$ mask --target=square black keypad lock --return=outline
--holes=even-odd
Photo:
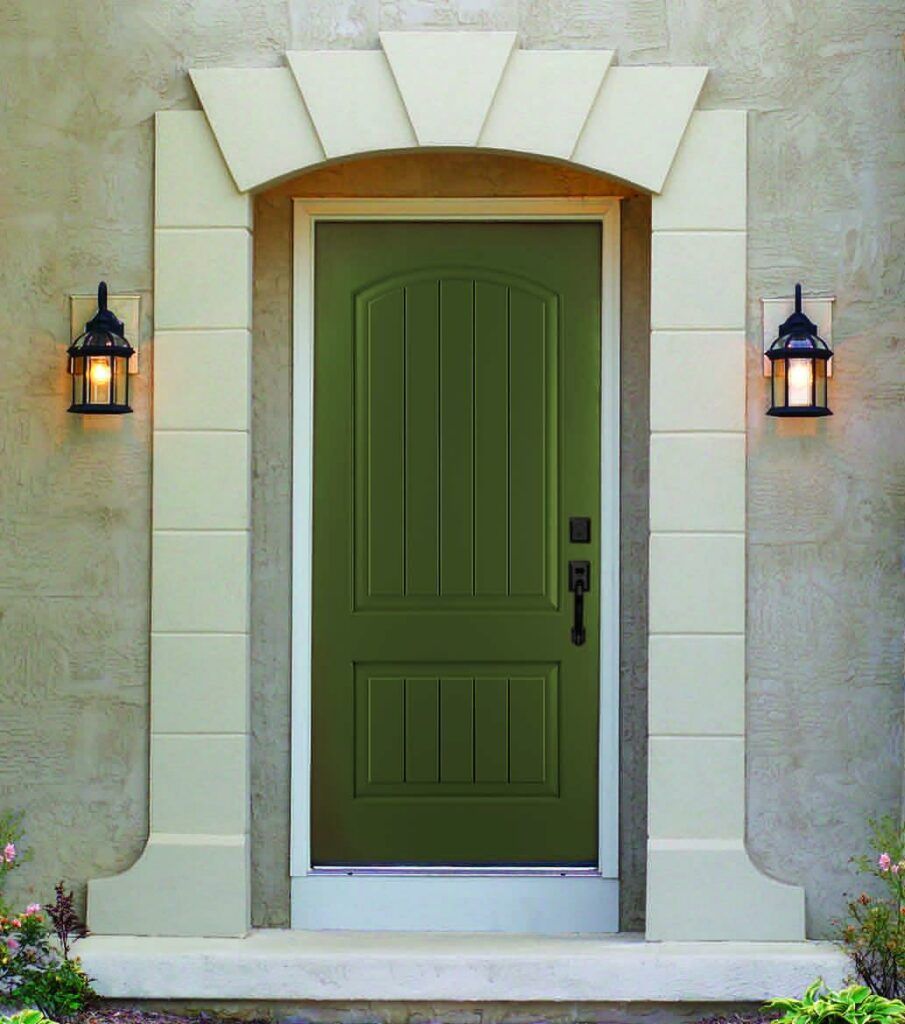
[[[569,522],[569,539],[571,543],[580,543],[585,544],[591,542],[591,522],[590,517],[570,517]]]

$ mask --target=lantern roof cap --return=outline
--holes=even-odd
[[[795,289],[795,310],[780,326],[777,338],[771,345],[766,354],[770,360],[793,357],[827,359],[832,357],[832,351],[827,344],[818,334],[818,326],[802,311],[802,293],[801,284],[797,283]]]
[[[112,355],[130,357],[135,351],[124,335],[124,324],[107,308],[107,282],[101,281],[98,287],[98,311],[86,324],[84,332],[72,342],[68,350],[69,355]]]

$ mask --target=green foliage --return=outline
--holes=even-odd
[[[32,1009],[25,1009],[11,1016],[0,1016],[0,1024],[54,1024],[38,1010]]]
[[[5,914],[8,909],[3,897],[4,888],[8,875],[29,859],[31,853],[23,854],[21,841],[24,833],[22,825],[24,813],[7,811],[0,813],[0,914]]]
[[[21,849],[23,815],[18,812],[5,812],[0,815],[0,1002],[38,1009],[18,1014],[13,1018],[0,1018],[0,1024],[44,1024],[46,1018],[65,1020],[86,1008],[95,997],[91,984],[78,959],[70,956],[71,943],[85,931],[73,907],[73,893],[66,891],[62,881],[55,888],[55,900],[45,907],[34,902],[18,915],[10,914],[2,899],[4,883],[10,873],[28,859]]]
[[[893,817],[870,822],[872,856],[865,855],[853,859],[863,874],[874,880],[869,887],[873,893],[863,892],[848,902],[849,919],[844,922],[837,922],[838,940],[852,960],[858,978],[875,993],[890,999],[899,999],[905,996],[905,828]]]
[[[821,978],[807,989],[802,999],[773,999],[766,1004],[767,1009],[781,1012],[776,1024],[903,1024],[905,1020],[905,1003],[878,995],[865,986],[854,985],[836,992],[827,991]]]
[[[87,1007],[94,998],[90,980],[84,971],[78,958],[59,959],[55,964],[32,974],[13,994],[20,1003],[36,1007],[50,1019],[64,1020],[72,1017]]]
[[[95,997],[91,984],[78,959],[69,957],[68,947],[52,936],[41,906],[33,903],[20,915],[12,917],[0,916],[0,1001],[28,1007],[35,1007],[52,1020],[65,1020],[86,1008]],[[54,919],[54,931],[60,931]]]

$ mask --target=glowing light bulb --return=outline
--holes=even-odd
[[[91,360],[91,364],[89,372],[90,379],[92,384],[99,387],[102,387],[110,383],[111,378],[111,370],[109,364],[106,360]]]
[[[813,372],[812,362],[808,359],[791,359],[789,363],[788,376],[788,406],[806,406],[811,404]]]

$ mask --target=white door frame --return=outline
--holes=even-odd
[[[619,453],[620,449],[619,290],[620,207],[618,198],[327,199],[294,199],[293,268],[293,395],[291,824],[292,928],[410,929],[537,932],[618,931],[619,670]],[[319,220],[594,221],[601,223],[601,418],[600,595],[599,858],[595,869],[360,869],[312,868],[310,854],[311,708],[314,332],[314,227]]]

